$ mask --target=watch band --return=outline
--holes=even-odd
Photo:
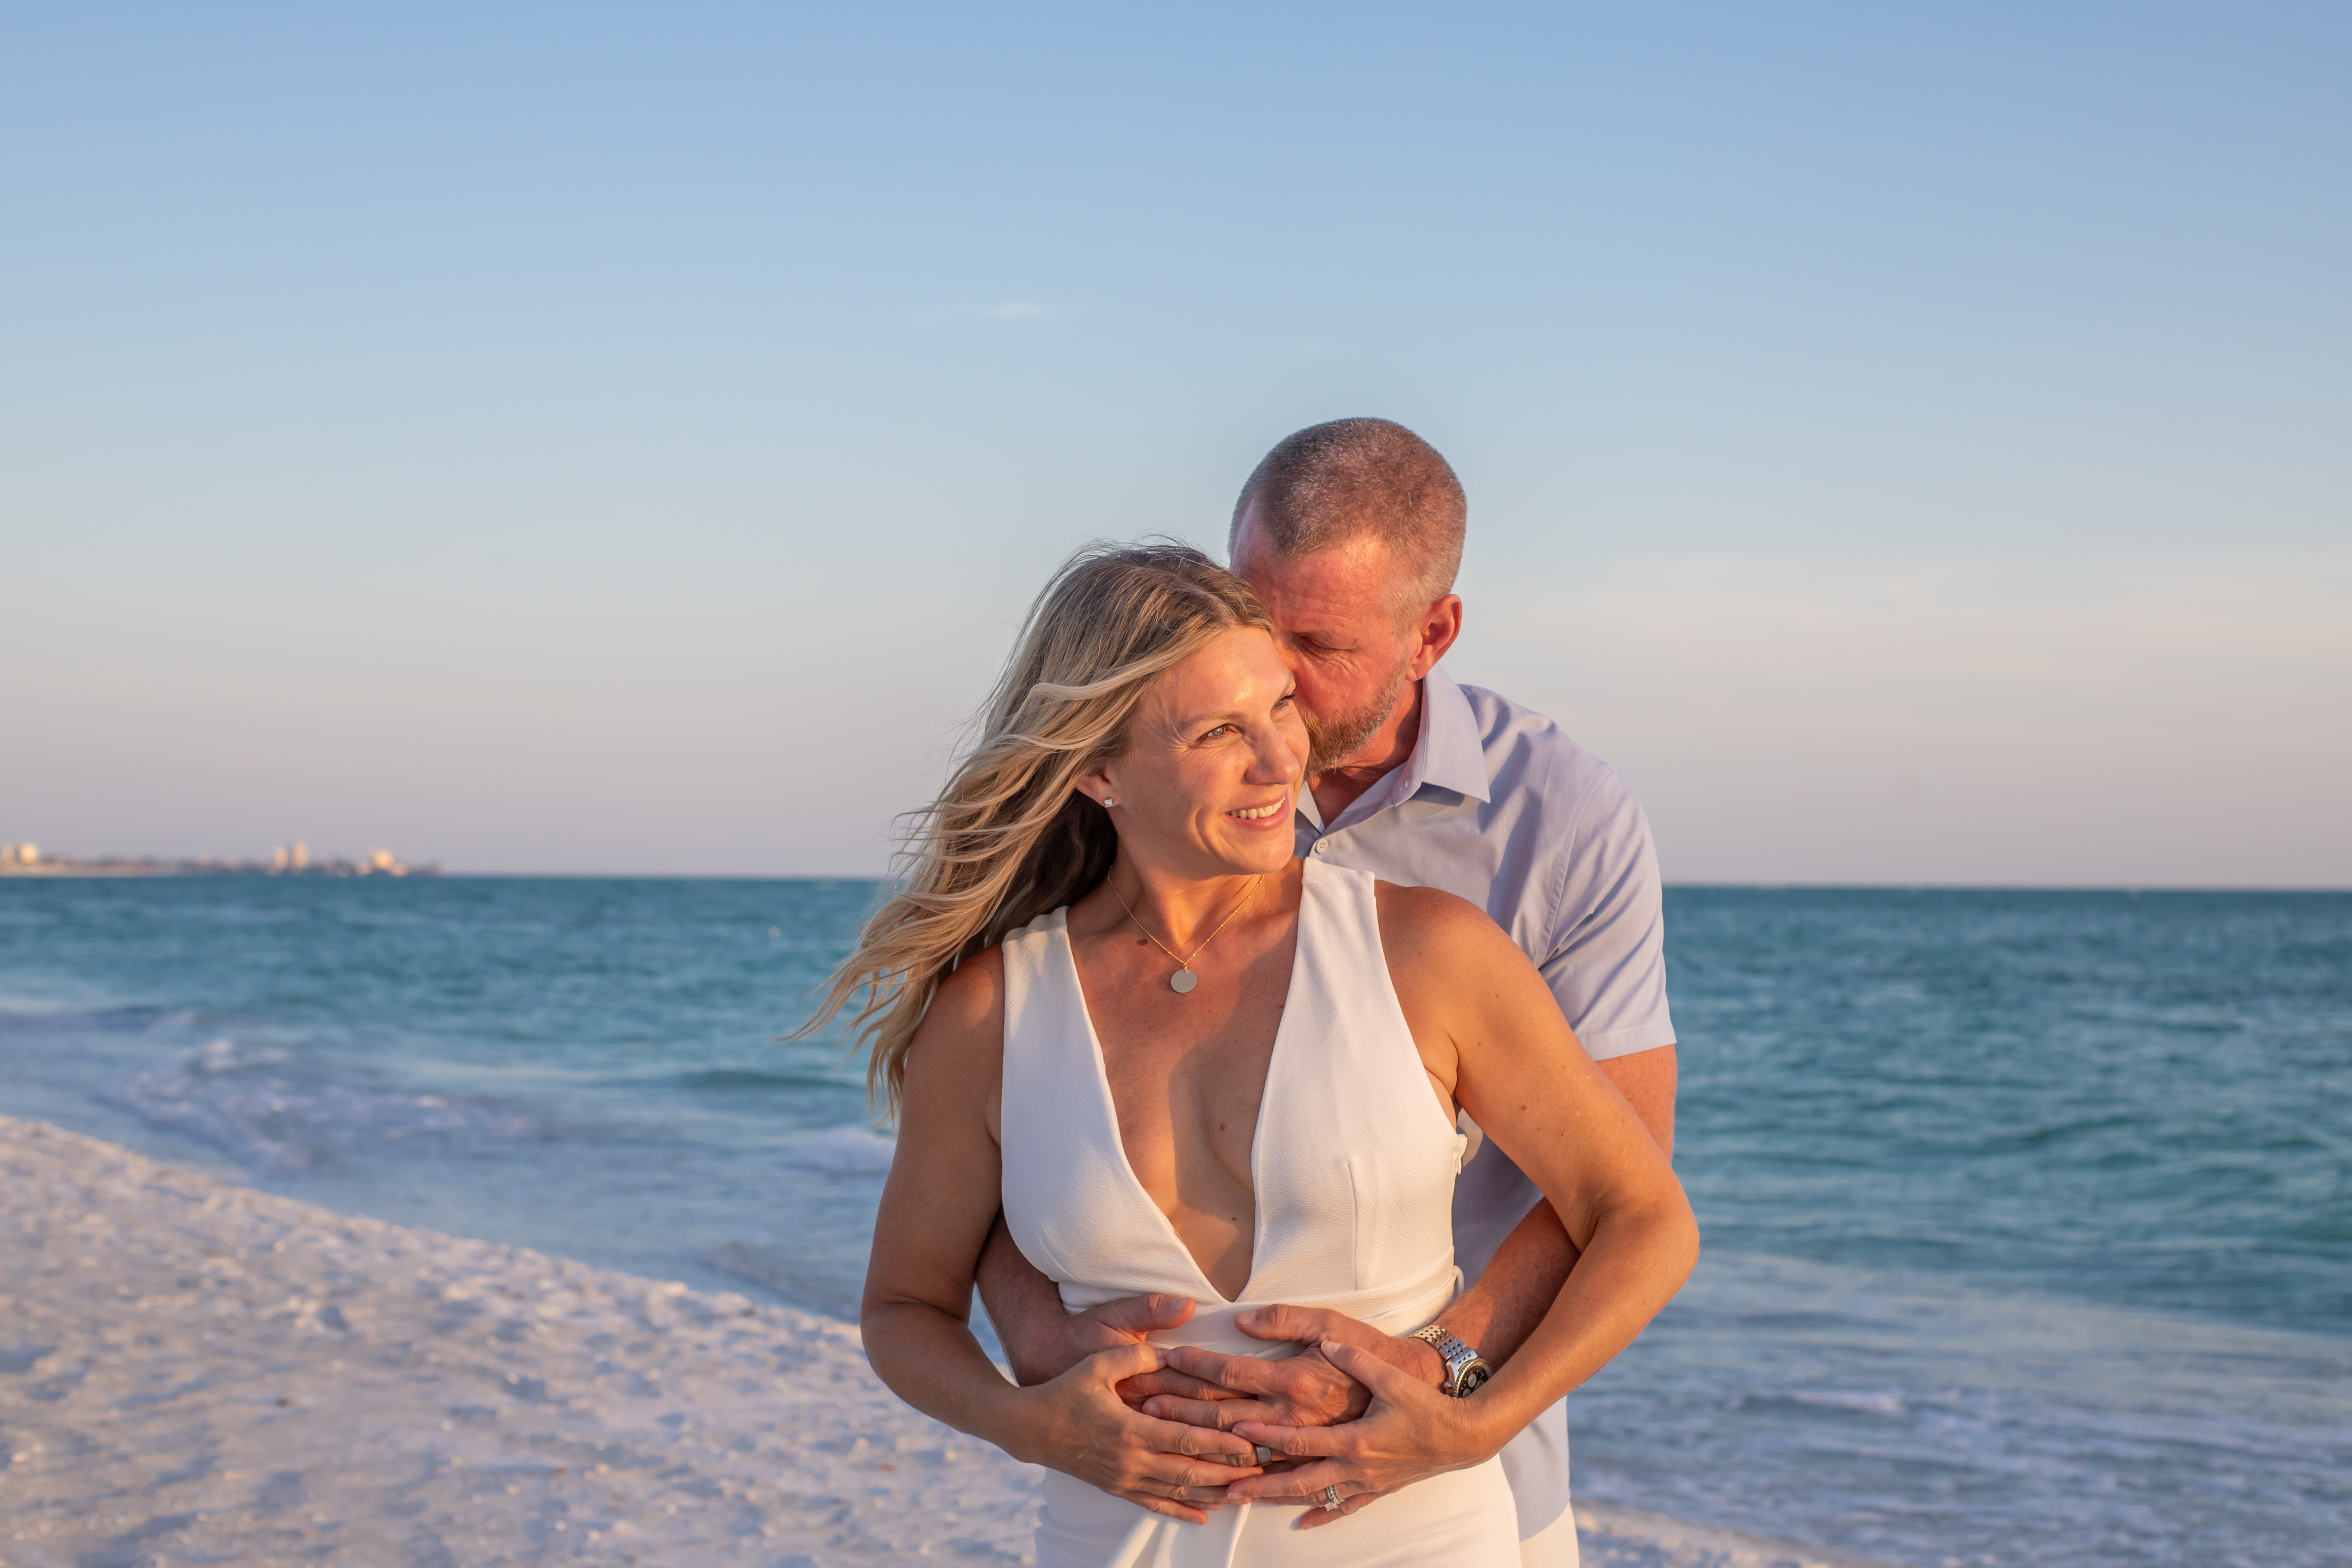
[[[1491,1377],[1491,1370],[1475,1349],[1433,1323],[1407,1336],[1426,1342],[1438,1353],[1445,1368],[1445,1379],[1440,1389],[1452,1397],[1466,1397]]]

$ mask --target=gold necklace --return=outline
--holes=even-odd
[[[1197,945],[1191,956],[1180,956],[1159,941],[1141,921],[1115,887],[1109,887],[1115,898],[1139,931],[1166,955],[1179,963],[1180,970],[1169,978],[1170,988],[1180,994],[1188,994],[1198,984],[1198,977],[1192,968],[1192,959],[1203,951],[1248,902],[1264,877],[1255,876],[1242,898],[1206,939]]]

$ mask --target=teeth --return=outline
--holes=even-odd
[[[1256,820],[1265,818],[1276,814],[1282,807],[1277,804],[1259,808],[1250,808],[1236,811],[1229,814],[1244,820]]]

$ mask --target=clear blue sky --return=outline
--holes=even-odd
[[[1546,710],[1630,777],[1675,879],[2352,885],[2352,7],[2124,5],[1588,7],[449,7],[18,6],[0,15],[0,835],[77,853],[394,849],[468,869],[865,873],[881,866],[890,814],[923,797],[1036,584],[1078,540],[1169,531],[1219,549],[1234,489],[1272,440],[1316,419],[1375,412],[1412,423],[1453,458],[1472,495],[1468,631],[1448,668]]]

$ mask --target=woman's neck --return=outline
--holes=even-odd
[[[1148,934],[1182,955],[1207,940],[1226,922],[1246,919],[1251,907],[1260,904],[1287,870],[1265,873],[1237,872],[1196,879],[1150,867],[1123,852],[1105,879],[1104,889],[1110,895],[1114,911],[1120,910],[1145,927]]]

